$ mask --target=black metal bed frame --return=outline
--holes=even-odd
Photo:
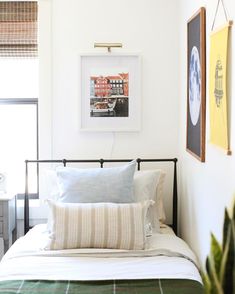
[[[99,163],[102,169],[105,163],[114,163],[129,162],[134,159],[92,159],[84,160],[86,159],[76,160],[71,160],[63,159],[61,160],[25,160],[25,184],[24,207],[24,229],[25,235],[29,231],[30,227],[29,226],[29,201],[28,178],[28,165],[31,163],[36,163],[38,169],[38,164],[43,163],[62,163],[65,167],[69,163]],[[178,219],[177,212],[178,201],[177,184],[177,158],[163,159],[143,159],[139,158],[135,161],[137,161],[137,169],[140,170],[140,166],[142,162],[174,162],[173,187],[173,202],[172,215],[173,213],[172,222],[172,227],[176,235],[177,233],[177,217]]]

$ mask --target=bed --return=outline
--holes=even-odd
[[[52,162],[62,162],[64,167],[58,174],[63,180],[63,187],[66,191],[63,195],[64,201],[58,202],[53,201],[49,202],[52,214],[51,219],[47,224],[37,225],[30,229],[28,215],[28,164],[35,163],[40,164],[49,163],[53,161],[26,161],[25,225],[26,235],[18,239],[4,256],[0,264],[0,293],[134,293],[162,293],[167,294],[182,293],[203,293],[203,288],[196,257],[187,244],[177,236],[177,182],[176,167],[177,159],[139,159],[134,163],[130,160],[65,160]],[[152,223],[153,215],[159,208],[152,199],[140,202],[127,200],[130,172],[134,178],[134,198],[138,193],[135,187],[142,188],[141,197],[146,191],[146,185],[142,185],[151,174],[159,175],[158,184],[161,178],[159,171],[143,172],[136,177],[135,164],[138,171],[143,162],[172,162],[174,171],[173,178],[173,222],[170,227],[154,217],[156,224]],[[104,197],[107,182],[111,184],[113,191],[121,178],[123,182],[122,187],[126,187],[124,200],[117,199],[110,203],[106,201],[92,202],[93,196],[81,188],[84,183],[80,178],[79,187],[75,194],[91,199],[88,204],[80,198],[79,203],[72,202],[74,187],[67,193],[71,180],[83,176],[84,172],[80,169],[66,167],[68,163],[79,163],[83,162],[99,162],[101,169],[106,162],[124,162],[125,167],[95,170],[96,178],[92,169],[92,184],[98,179],[100,186],[104,185],[101,191],[101,197]],[[96,199],[99,199],[99,192],[96,188]],[[89,167],[85,172],[90,175]],[[100,177],[100,170],[102,175],[103,183]],[[149,229],[149,224],[154,226]],[[111,173],[113,179],[109,179]],[[121,194],[125,191],[121,188]],[[115,177],[117,170],[119,174]]]

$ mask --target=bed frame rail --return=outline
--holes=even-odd
[[[99,163],[101,168],[103,168],[105,163],[120,163],[129,162],[134,159],[87,159],[89,160],[84,159],[72,160],[62,159],[60,160],[25,160],[25,184],[24,207],[24,229],[25,235],[29,230],[29,189],[28,184],[29,180],[28,169],[29,164],[36,163],[37,165],[45,163],[60,163],[65,166],[69,163]],[[163,159],[143,159],[139,158],[135,161],[137,161],[137,168],[139,171],[141,167],[141,163],[146,162],[173,162],[174,166],[173,177],[173,194],[172,199],[173,203],[172,210],[172,227],[176,235],[177,233],[177,219],[178,203],[177,180],[177,158]]]

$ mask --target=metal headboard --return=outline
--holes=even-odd
[[[41,164],[46,163],[62,163],[65,167],[69,163],[99,163],[101,168],[103,168],[105,163],[114,163],[129,162],[134,159],[93,159],[83,160],[85,159],[77,160],[71,160],[64,159],[60,160],[25,160],[25,185],[24,208],[24,231],[26,235],[29,229],[29,200],[28,177],[28,165],[31,163]],[[177,233],[177,205],[178,201],[177,186],[177,158],[165,159],[145,159],[137,158],[137,169],[140,170],[141,164],[143,162],[173,162],[174,166],[173,183],[173,202],[172,215],[173,213],[172,220],[172,227],[176,235]]]

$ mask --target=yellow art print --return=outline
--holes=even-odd
[[[210,86],[209,90],[210,98],[210,142],[224,149],[229,153],[228,125],[227,110],[227,65],[228,45],[228,41],[229,29],[230,25],[229,24],[214,32],[212,32],[210,39]]]

